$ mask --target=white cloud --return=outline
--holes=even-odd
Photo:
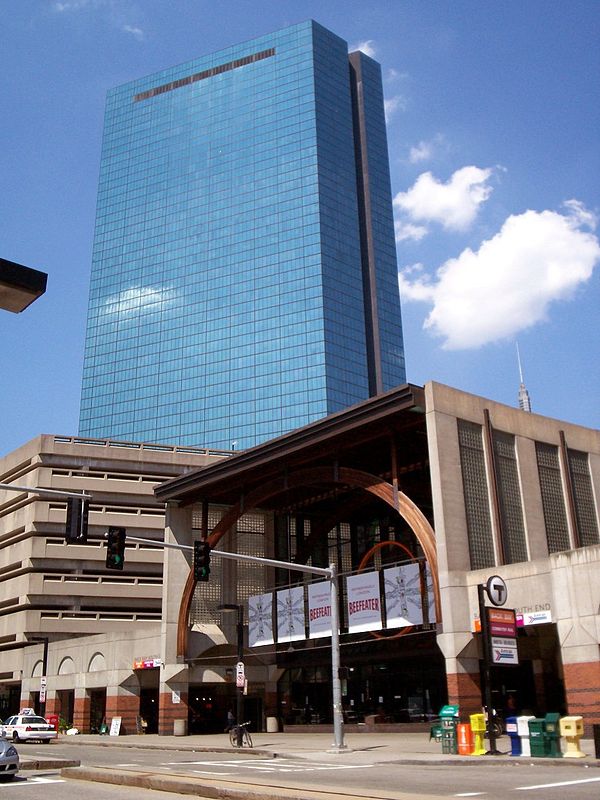
[[[366,55],[372,58],[374,58],[376,54],[376,49],[375,44],[373,40],[365,40],[349,47],[350,52],[361,51]]]
[[[384,106],[386,122],[389,122],[396,112],[400,110],[402,111],[406,109],[406,99],[400,95],[384,100]]]
[[[66,12],[75,11],[82,9],[90,5],[90,0],[66,0],[63,2],[55,2],[52,9],[58,13],[62,13]]]
[[[413,278],[414,266],[405,271],[398,277],[403,300],[427,301],[433,305],[423,327],[444,339],[443,347],[448,350],[471,349],[509,337],[546,319],[551,303],[571,298],[578,287],[590,279],[594,268],[600,261],[600,244],[596,236],[583,228],[593,226],[595,217],[579,201],[567,201],[564,214],[547,210],[540,212],[529,210],[521,214],[508,217],[501,229],[492,239],[484,241],[477,252],[467,248],[456,258],[446,261],[432,278],[419,274]]]
[[[394,199],[395,207],[406,213],[411,220],[419,222],[438,222],[447,230],[465,231],[476,218],[480,205],[488,199],[493,189],[488,185],[493,169],[482,169],[475,166],[467,166],[455,171],[447,183],[441,183],[429,172],[422,173],[411,188],[406,192],[398,193]]]
[[[58,0],[52,4],[52,10],[59,14],[88,10],[92,12],[97,12],[112,26],[124,32],[132,35],[139,40],[144,39],[144,32],[139,26],[130,24],[128,20],[136,11],[129,3],[116,0]]]
[[[430,159],[433,153],[433,142],[420,141],[418,145],[411,147],[409,155],[409,159],[411,163],[416,163]]]
[[[397,243],[407,240],[420,241],[428,233],[428,229],[424,226],[417,225],[413,223],[396,220],[395,223],[395,239]]]
[[[125,32],[129,33],[135,37],[136,39],[141,40],[144,38],[144,34],[143,30],[138,27],[132,26],[127,24],[122,27]]]
[[[164,304],[173,301],[177,294],[171,289],[164,288],[138,287],[132,287],[110,297],[104,302],[108,313],[118,315],[126,315],[135,313],[140,311],[159,310],[164,310]]]
[[[442,134],[438,133],[430,140],[422,140],[417,145],[410,148],[409,155],[409,162],[415,164],[432,159],[437,153],[441,149],[447,150],[448,148],[445,138]]]

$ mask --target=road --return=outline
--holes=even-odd
[[[600,768],[537,762],[533,765],[516,762],[444,765],[428,762],[418,765],[382,762],[364,752],[354,758],[352,753],[329,755],[273,758],[236,752],[214,753],[167,750],[153,750],[54,743],[49,747],[32,744],[20,745],[21,759],[60,757],[81,760],[82,765],[109,767],[114,770],[148,770],[169,775],[182,775],[239,784],[344,792],[365,797],[398,797],[401,793],[438,796],[442,798],[473,797],[485,800],[506,800],[511,797],[529,800],[562,800],[567,794],[570,800],[589,800],[600,796]],[[2,798],[8,800],[14,796],[27,800],[64,798],[65,787],[58,770],[41,773],[22,772],[19,780],[2,786]],[[86,800],[132,797],[137,790],[86,782]],[[152,800],[175,796],[159,792],[152,792]]]

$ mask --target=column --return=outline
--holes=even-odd
[[[89,693],[83,688],[76,688],[75,692],[73,718],[73,727],[77,728],[80,733],[90,733],[90,700]]]

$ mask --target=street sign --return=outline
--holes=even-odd
[[[507,587],[505,581],[499,576],[492,576],[487,580],[485,587],[490,602],[495,606],[503,606],[507,599]]]
[[[516,637],[517,633],[516,628],[516,619],[514,610],[510,609],[488,608],[486,610],[488,617],[488,622],[489,632],[491,636],[501,636]]]
[[[532,625],[543,624],[552,622],[552,614],[550,610],[543,610],[543,611],[521,614],[517,614],[517,626],[522,627]]]
[[[238,662],[236,665],[236,688],[244,688],[245,684],[245,667],[243,662]]]
[[[495,665],[518,665],[519,663],[516,639],[491,636],[491,643],[492,663]]]

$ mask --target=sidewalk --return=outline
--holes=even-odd
[[[60,744],[92,744],[96,746],[126,747],[166,750],[170,749],[199,752],[233,752],[275,757],[289,757],[318,761],[326,761],[351,755],[354,763],[368,762],[405,763],[444,763],[457,765],[473,763],[497,763],[501,761],[520,762],[539,761],[549,765],[553,763],[586,766],[600,766],[600,761],[594,757],[594,744],[592,739],[581,740],[581,748],[587,758],[552,759],[548,758],[510,757],[510,740],[506,735],[497,740],[497,748],[505,755],[495,756],[463,756],[442,754],[441,743],[430,740],[427,733],[352,733],[344,735],[345,749],[338,751],[333,747],[333,733],[299,733],[287,732],[282,733],[252,733],[254,748],[250,750],[236,750],[231,747],[226,734],[216,734],[181,736],[135,735],[115,737],[94,735],[60,736]]]

